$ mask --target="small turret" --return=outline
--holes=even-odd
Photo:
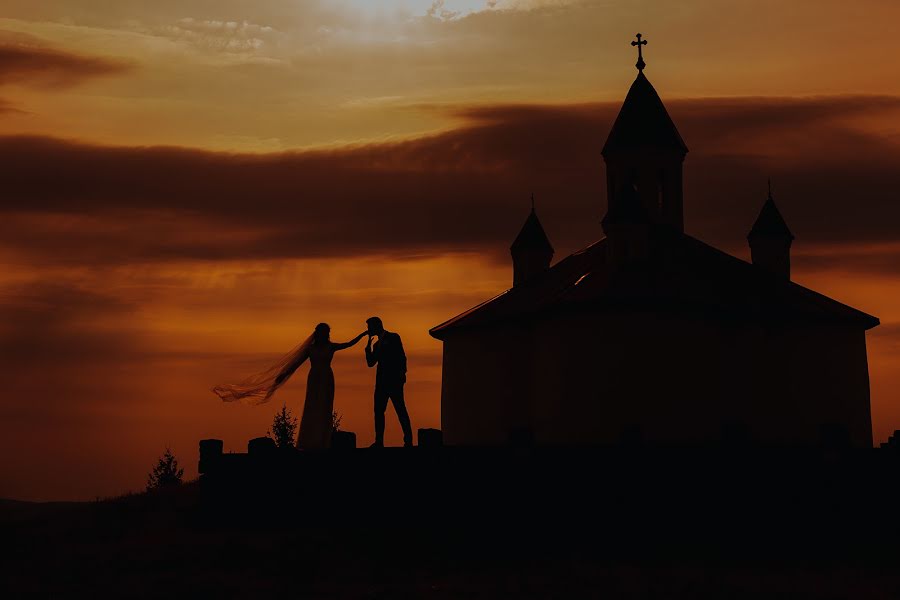
[[[533,196],[532,198],[532,209],[521,230],[511,246],[510,251],[513,262],[513,283],[514,287],[522,285],[534,276],[545,271],[549,268],[554,252],[553,248],[536,214]]]
[[[775,204],[770,185],[767,199],[763,206],[757,219],[747,237],[750,246],[752,263],[785,280],[790,280],[790,250],[794,237],[781,214]]]

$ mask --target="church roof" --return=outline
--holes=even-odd
[[[536,214],[533,207],[522,228],[512,244],[510,248],[512,252],[522,249],[535,249],[548,251],[552,254],[554,250]]]
[[[602,151],[603,156],[620,151],[638,150],[650,147],[672,149],[687,153],[688,149],[685,144],[657,92],[641,70],[630,88]]]
[[[783,321],[841,322],[868,329],[879,325],[879,319],[792,282],[774,278],[745,262],[680,232],[661,229],[655,232],[656,249],[648,260],[617,268],[607,261],[606,238],[560,261],[525,286],[513,288],[433,328],[429,333],[439,340],[453,332],[539,318],[545,315],[569,310],[678,312],[696,314],[708,319],[723,318],[751,320],[764,323]]]
[[[748,239],[760,237],[771,238],[788,238],[793,241],[794,237],[777,207],[770,191],[766,201],[763,206],[757,219],[751,229],[748,235]]]

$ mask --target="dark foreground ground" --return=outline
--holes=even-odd
[[[715,458],[686,451],[567,453],[502,452],[475,454],[389,449],[297,458],[293,455],[253,464],[172,490],[91,503],[58,504],[0,503],[2,597],[126,597],[491,598],[900,598],[899,462],[873,452],[842,456],[717,454]]]

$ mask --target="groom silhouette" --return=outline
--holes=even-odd
[[[413,439],[410,421],[404,400],[404,385],[406,381],[407,361],[400,336],[384,329],[383,323],[379,317],[372,317],[366,320],[369,338],[365,350],[367,365],[371,368],[377,364],[376,381],[374,394],[375,440],[373,447],[383,447],[383,440],[385,425],[385,416],[388,400],[392,401],[404,434],[404,446],[412,446]],[[373,336],[378,336],[378,341],[373,345]]]

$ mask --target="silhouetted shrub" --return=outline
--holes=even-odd
[[[178,461],[167,446],[163,456],[159,458],[156,465],[148,476],[147,491],[182,484],[184,469],[178,467]]]
[[[271,430],[266,434],[270,437],[273,438],[277,447],[282,448],[292,447],[295,443],[294,440],[297,427],[297,420],[292,414],[290,410],[283,404],[282,408],[274,417]]]
[[[336,433],[336,432],[340,431],[340,426],[342,417],[335,411],[333,411],[332,418],[332,433]]]

